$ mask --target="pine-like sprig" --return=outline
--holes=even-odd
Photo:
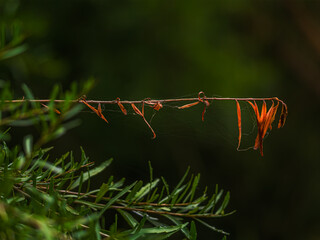
[[[49,155],[52,147],[44,148],[44,145],[66,133],[68,129],[77,125],[73,117],[84,107],[72,101],[65,101],[59,105],[60,114],[56,113],[53,100],[49,102],[46,108],[41,107],[40,103],[25,101],[13,104],[3,99],[13,99],[9,84],[4,84],[0,93],[2,100],[0,104],[1,119],[0,124],[2,144],[0,146],[0,235],[1,239],[21,239],[33,237],[37,239],[86,239],[90,238],[101,239],[144,239],[155,235],[157,239],[164,239],[180,231],[188,239],[197,239],[196,223],[202,224],[217,232],[227,235],[227,233],[209,224],[208,219],[224,217],[233,212],[225,213],[230,197],[230,192],[225,193],[216,186],[213,194],[208,194],[207,188],[199,192],[200,174],[190,174],[189,167],[181,179],[173,188],[163,177],[154,178],[153,168],[149,162],[150,181],[144,183],[140,180],[127,184],[124,178],[117,180],[110,175],[98,189],[92,189],[91,182],[92,177],[104,171],[112,162],[112,158],[97,165],[88,158],[81,147],[81,158],[75,159],[73,152],[68,152],[56,159],[52,159]],[[8,147],[6,143],[12,128],[35,125],[40,131],[39,139],[34,140],[31,134],[24,138],[22,146]],[[63,97],[67,99],[73,99],[79,94],[75,91],[66,93]],[[23,89],[27,98],[34,98],[32,93],[24,84]],[[85,84],[84,88],[80,89],[81,94],[89,89],[92,84]],[[127,225],[118,226],[118,218],[122,218]],[[57,87],[50,96],[55,99],[58,94]],[[114,219],[113,223],[106,224],[111,215]]]

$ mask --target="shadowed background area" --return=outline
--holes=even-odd
[[[97,80],[95,88],[88,94],[87,99],[113,100],[117,97],[130,100],[175,98],[183,96],[196,97],[199,91],[204,91],[207,96],[240,97],[278,97],[287,103],[289,114],[286,125],[280,130],[275,128],[264,141],[264,158],[260,157],[258,150],[236,152],[238,135],[235,102],[213,102],[208,111],[204,123],[200,122],[202,106],[181,110],[165,108],[155,115],[151,123],[158,137],[151,141],[152,135],[142,119],[135,115],[123,116],[119,110],[115,111],[109,106],[104,106],[104,113],[109,121],[108,125],[87,109],[79,115],[83,123],[55,142],[54,154],[58,155],[70,150],[79,153],[79,146],[83,146],[91,160],[98,162],[111,157],[115,159],[110,172],[118,179],[125,176],[129,183],[137,179],[148,180],[148,160],[152,163],[155,177],[165,176],[173,186],[179,180],[189,164],[193,173],[201,173],[202,186],[208,185],[210,192],[214,191],[215,184],[231,192],[230,210],[238,210],[235,214],[224,219],[211,220],[212,224],[231,233],[230,239],[320,239],[319,203],[320,199],[319,105],[320,93],[320,2],[312,1],[172,1],[31,1],[6,0],[1,3],[0,14],[6,21],[17,19],[23,23],[26,34],[27,51],[18,57],[1,62],[0,69],[0,78],[11,81],[17,97],[21,97],[20,85],[25,82],[32,90],[37,98],[47,98],[53,86],[58,83],[64,91],[75,81],[83,81],[92,76]],[[254,122],[251,118],[249,108],[243,105],[244,125],[248,134]],[[198,231],[199,239],[211,239],[212,233],[199,226]],[[244,137],[252,147],[257,129],[252,133]],[[22,136],[18,134],[11,142],[21,142]],[[95,180],[100,184],[108,178],[101,176]],[[150,108],[146,113],[149,119],[153,113]]]

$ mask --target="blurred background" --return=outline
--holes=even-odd
[[[0,62],[0,79],[11,81],[17,98],[22,97],[21,85],[25,83],[31,88],[36,98],[47,98],[55,83],[65,90],[69,89],[72,82],[81,82],[93,76],[96,80],[95,88],[87,95],[88,99],[112,100],[119,96],[122,100],[158,99],[184,97],[196,97],[199,91],[204,91],[207,96],[238,97],[278,97],[287,103],[289,112],[286,125],[281,129],[274,129],[264,141],[264,157],[260,156],[258,151],[236,151],[238,134],[235,102],[213,102],[207,112],[204,124],[201,120],[202,106],[181,110],[166,107],[154,116],[151,123],[157,135],[156,140],[151,140],[152,134],[141,118],[135,115],[123,116],[119,110],[109,106],[104,106],[104,114],[110,122],[110,126],[86,109],[78,116],[82,121],[81,125],[53,143],[56,147],[52,154],[57,156],[71,150],[78,154],[82,145],[90,159],[98,162],[112,157],[115,161],[106,174],[113,174],[117,180],[125,176],[128,183],[137,179],[148,180],[148,160],[152,163],[155,177],[164,176],[173,187],[190,165],[192,173],[201,173],[203,188],[207,185],[212,193],[216,185],[231,192],[230,211],[237,210],[231,217],[209,221],[215,226],[231,233],[230,239],[320,239],[320,142],[319,138],[320,108],[320,1],[255,1],[251,0],[231,1],[101,1],[97,0],[59,1],[34,1],[2,0],[0,4],[0,15],[2,20],[19,22],[23,28],[27,50],[20,56]],[[246,104],[242,104],[244,136],[243,148],[253,145],[256,134],[252,112]],[[223,237],[198,226],[199,239],[219,239]],[[15,129],[11,143],[21,143],[24,134]],[[95,180],[99,186],[108,176],[101,176]],[[150,108],[146,113],[149,120],[154,113]]]

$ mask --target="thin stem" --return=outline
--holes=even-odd
[[[171,205],[173,204],[163,204],[144,202],[132,202],[133,205],[137,205],[141,206],[145,205],[157,207],[169,207],[174,206],[172,207],[187,206],[192,204],[196,204],[192,202],[186,203],[178,203]],[[95,198],[96,200],[97,196],[97,195],[92,194],[80,193],[72,191],[66,190],[55,190],[61,193],[64,193],[74,195],[78,195],[82,196],[85,195],[85,197]],[[107,197],[103,197],[100,199],[105,200],[109,200],[112,198]],[[39,186],[36,187],[39,189],[47,189],[47,187]],[[122,201],[120,202],[124,202],[126,201]],[[42,183],[37,183],[40,184]]]
[[[122,104],[130,104],[136,114],[141,116],[153,134],[152,139],[156,138],[156,134],[144,115],[144,106],[147,105],[157,111],[161,109],[164,103],[190,102],[181,106],[171,106],[175,108],[183,109],[192,107],[200,103],[204,103],[204,109],[202,113],[202,121],[204,121],[204,116],[206,109],[210,104],[210,101],[235,101],[237,105],[239,136],[238,150],[239,150],[241,139],[241,111],[239,101],[246,101],[253,107],[258,121],[258,134],[254,149],[260,148],[261,155],[263,155],[262,148],[262,144],[263,138],[267,129],[271,129],[271,125],[275,117],[278,108],[274,106],[274,101],[276,101],[278,106],[280,102],[282,104],[282,108],[278,124],[278,129],[284,126],[288,112],[287,105],[281,100],[276,97],[260,98],[240,98],[228,97],[224,98],[218,97],[206,97],[204,92],[200,91],[197,98],[186,98],[164,99],[151,99],[147,98],[143,100],[131,101],[126,100],[122,101],[118,98],[114,100],[105,101],[103,100],[87,100],[83,97],[76,100],[72,100],[68,101],[74,103],[82,103],[86,105],[101,118],[108,123],[101,111],[101,104],[117,104],[125,115],[128,113]],[[22,99],[18,100],[5,100],[1,102],[10,103],[35,102],[53,102],[58,103],[65,102],[68,100],[31,99]],[[272,101],[272,105],[270,109],[272,110],[272,117],[269,109],[267,118],[265,114],[263,118],[259,115],[258,107],[255,101],[263,101],[262,109],[266,109],[266,101]],[[134,105],[136,104],[142,104],[142,112]],[[89,104],[98,104],[98,109],[97,109]],[[60,114],[59,110],[57,114]]]
[[[30,199],[32,198],[31,196],[20,189],[18,187],[14,186],[13,187],[13,188],[25,196]],[[99,232],[99,233],[101,236],[109,238],[110,237],[109,235],[102,232]],[[80,224],[80,226],[82,226],[84,228],[88,229],[89,227],[83,224]],[[39,222],[35,222],[37,223],[36,228],[39,228],[38,223]],[[39,202],[40,205],[44,206],[45,205]],[[31,222],[29,221],[28,221],[29,223]]]
[[[148,209],[134,208],[122,206],[110,206],[110,208],[117,209],[132,211],[143,212],[154,214],[163,215],[168,215],[180,217],[193,218],[208,218],[219,217],[223,217],[227,215],[229,215],[229,213],[223,215],[211,214],[195,214],[181,213],[164,211],[160,211]],[[105,205],[101,204],[101,208],[102,207]]]
[[[179,213],[175,212],[161,211],[149,209],[138,208],[123,206],[119,206],[113,205],[109,207],[113,209],[118,209],[130,211],[145,212],[151,214],[168,215],[180,217],[191,218],[204,218],[223,217],[232,214],[233,212],[225,214],[197,214]],[[106,205],[104,204],[95,203],[95,206],[103,208]],[[81,201],[75,200],[74,203],[85,204],[87,203]]]
[[[144,103],[148,104],[165,103],[176,102],[195,101],[199,101],[199,98],[177,98],[175,99],[159,99],[137,100],[132,100],[134,101],[126,100],[121,101],[113,100],[86,100],[87,103],[102,104],[118,104],[119,101],[123,104],[135,104]],[[276,100],[282,102],[284,102],[276,97],[260,98],[238,98],[228,97],[224,98],[216,97],[205,97],[202,99],[212,101],[212,100],[225,101],[229,100],[234,101],[251,101]],[[44,103],[47,102],[51,102],[60,103],[67,102],[67,100],[62,100],[38,99],[22,99],[18,100],[6,100],[3,102],[10,103],[32,102],[40,102]],[[79,102],[82,100],[68,100],[70,102]]]
[[[99,232],[100,235],[107,238],[111,238],[110,237],[109,235],[102,232]],[[80,224],[80,226],[82,226],[84,228],[89,229],[90,227],[83,224]]]
[[[15,186],[12,187],[23,195],[27,197],[27,198],[31,198],[31,196],[17,187]]]
[[[54,176],[53,178],[58,178],[66,174],[67,174],[77,171],[81,168],[93,166],[91,165],[94,165],[94,162],[90,162],[84,165],[80,166],[80,168],[73,169],[71,169],[67,171],[60,174]],[[45,183],[47,183],[46,181]]]

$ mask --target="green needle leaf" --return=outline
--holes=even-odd
[[[89,176],[94,176],[101,172],[109,166],[113,160],[114,159],[110,159],[104,162],[99,166],[88,171],[83,174],[83,182],[84,182],[88,180]],[[80,176],[72,185],[70,189],[73,189],[79,186],[80,182]]]
[[[126,187],[109,201],[108,202],[100,212],[99,215],[100,218],[106,210],[121,197],[129,191],[136,183],[135,181],[134,183],[129,186]]]

